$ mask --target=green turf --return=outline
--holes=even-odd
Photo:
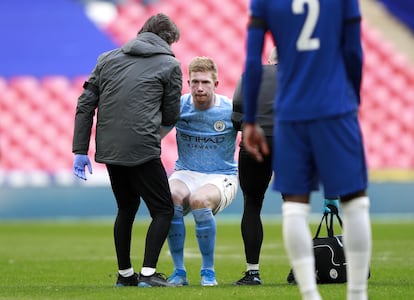
[[[117,270],[112,237],[112,221],[65,221],[0,222],[0,299],[173,299],[300,299],[297,287],[286,284],[286,276],[289,271],[289,267],[281,238],[281,222],[265,221],[265,236],[260,263],[261,275],[264,285],[257,287],[236,287],[231,284],[241,277],[245,267],[242,243],[238,221],[228,221],[218,220],[218,231],[216,251],[216,271],[219,287],[199,287],[200,257],[194,235],[194,227],[190,218],[186,218],[187,225],[186,262],[190,286],[178,288],[114,288]],[[370,299],[414,299],[414,221],[373,221],[373,254],[371,268],[372,276],[369,281],[369,291]],[[146,222],[137,222],[133,234],[133,262],[136,269],[140,268],[143,250],[142,244],[146,230]],[[320,291],[324,299],[345,299],[345,283],[334,285],[319,285]],[[172,265],[166,244],[161,254],[157,271],[169,274],[172,270]],[[316,230],[317,224],[312,222],[312,232]]]

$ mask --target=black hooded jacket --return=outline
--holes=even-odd
[[[257,117],[256,122],[263,129],[266,136],[273,136],[274,115],[273,110],[275,96],[277,87],[277,83],[276,79],[277,75],[277,65],[263,65],[262,81],[259,92],[258,101]],[[233,106],[232,121],[235,128],[240,131],[242,130],[243,116],[242,78],[240,78],[235,90],[233,97]]]

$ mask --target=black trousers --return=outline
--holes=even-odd
[[[260,214],[262,207],[265,194],[272,176],[272,151],[273,141],[272,137],[266,137],[267,142],[270,149],[270,155],[265,157],[262,162],[256,161],[245,149],[242,141],[240,145],[238,168],[239,168],[238,175],[241,189],[243,194],[244,204],[243,214],[241,224],[241,230],[244,246],[246,261],[247,263],[258,264],[263,238],[263,228]]]
[[[160,159],[154,159],[141,165],[130,167],[106,164],[106,166],[109,174],[111,185],[118,207],[118,211],[114,225],[114,240],[119,270],[126,269],[132,267],[130,256],[131,240],[133,224],[142,198],[148,209],[152,220],[147,231],[145,243],[145,252],[142,266],[155,268],[157,264],[161,249],[166,239],[169,229],[174,210],[171,194],[165,169]]]

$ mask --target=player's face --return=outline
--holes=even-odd
[[[191,91],[193,98],[194,104],[197,109],[204,110],[209,108],[214,105],[214,93],[215,89],[218,84],[218,81],[214,81],[212,72],[191,72],[189,81],[188,81]]]

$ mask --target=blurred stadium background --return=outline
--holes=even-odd
[[[218,64],[220,84],[217,91],[230,97],[242,71],[245,52],[245,33],[248,11],[248,0],[155,0],[151,1],[129,0],[107,1],[85,0],[15,0],[0,2],[0,219],[78,217],[103,217],[115,214],[115,205],[104,166],[93,162],[94,173],[85,183],[75,179],[71,171],[73,155],[71,151],[74,112],[83,84],[101,52],[117,47],[135,36],[137,31],[149,16],[158,12],[164,12],[172,17],[181,30],[181,39],[173,48],[183,67],[184,81],[183,92],[188,92],[186,66],[192,57],[202,55],[212,56]],[[371,180],[372,212],[380,216],[403,215],[412,219],[414,211],[414,2],[410,0],[360,0],[363,17],[363,44],[365,55],[361,116]],[[163,140],[163,160],[170,173],[176,160],[175,137],[173,132]],[[280,196],[268,190],[268,199],[265,203],[264,214],[280,214]],[[240,192],[236,200],[224,213],[241,214],[242,202]],[[313,197],[312,210],[317,213],[322,210],[319,193]],[[89,156],[94,157],[94,136],[92,136]],[[146,214],[145,207],[139,214]],[[266,47],[272,46],[268,40]]]

